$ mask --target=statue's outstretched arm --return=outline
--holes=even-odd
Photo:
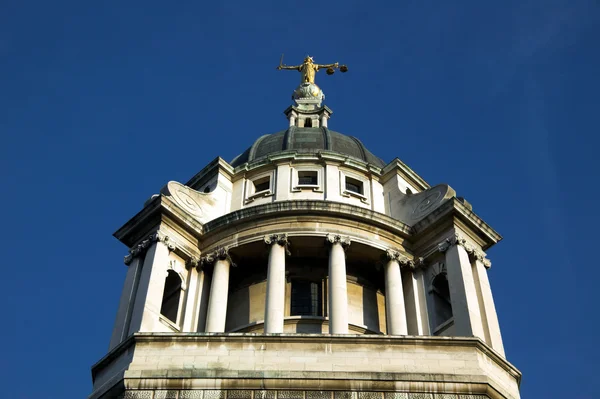
[[[316,69],[329,68],[337,68],[339,67],[339,63],[335,62],[337,63],[329,64],[316,64],[314,65],[318,68]]]
[[[280,70],[284,69],[285,70],[299,70],[301,66],[302,65],[296,66],[291,66],[281,65],[276,67],[278,68],[276,69]]]

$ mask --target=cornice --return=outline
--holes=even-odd
[[[214,175],[216,173],[220,172],[226,175],[230,180],[234,173],[234,168],[226,161],[222,157],[218,157],[214,159],[206,166],[185,183],[186,186],[191,187],[196,187],[197,183],[201,181],[203,178]]]
[[[232,179],[236,180],[242,174],[256,170],[274,164],[278,164],[284,162],[305,161],[313,161],[319,163],[332,163],[351,168],[364,173],[369,173],[378,177],[381,173],[382,169],[374,165],[353,157],[333,151],[327,150],[320,150],[317,152],[307,154],[293,149],[278,152],[255,160],[251,162],[245,163],[235,168],[235,172]]]
[[[140,230],[155,228],[162,221],[164,216],[168,217],[171,220],[178,226],[194,237],[200,237],[203,232],[203,225],[177,206],[169,197],[161,194],[151,200],[133,217],[114,233],[113,236],[129,247],[133,246],[139,240]]]
[[[396,158],[389,163],[381,170],[382,181],[387,181],[394,173],[400,175],[418,188],[422,191],[430,188],[430,185],[415,172],[398,158]]]
[[[129,337],[92,366],[92,375],[94,379],[98,372],[108,365],[137,343],[171,342],[180,344],[191,343],[222,343],[225,339],[229,342],[238,342],[254,344],[274,342],[281,343],[338,344],[365,345],[373,344],[380,345],[423,345],[455,347],[473,347],[486,356],[495,364],[514,378],[520,384],[522,374],[518,369],[478,337],[410,336],[364,335],[286,333],[270,335],[239,333],[135,333]]]
[[[318,215],[334,217],[341,217],[347,220],[356,220],[368,225],[373,225],[386,230],[401,237],[406,237],[410,235],[412,230],[409,226],[384,214],[353,205],[338,202],[317,200],[294,200],[290,201],[281,201],[244,208],[230,213],[215,219],[207,223],[203,226],[204,230],[204,234],[210,234],[228,226],[233,223],[244,221],[250,221],[259,218],[263,219],[276,218],[289,215],[300,214],[304,216],[309,215]]]
[[[489,225],[471,210],[455,197],[446,201],[440,206],[414,225],[412,225],[415,237],[422,235],[431,228],[436,227],[440,225],[440,221],[446,218],[454,217],[461,221],[463,225],[475,234],[482,241],[481,245],[484,251],[502,240],[502,236],[498,233]],[[456,222],[452,221],[453,226]]]

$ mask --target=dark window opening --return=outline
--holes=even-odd
[[[320,282],[298,281],[292,281],[291,300],[291,315],[322,316],[322,295],[321,284]]]
[[[205,192],[203,193],[210,193],[210,186],[206,186],[208,187],[205,187],[203,191]]]
[[[263,178],[257,179],[257,180],[253,182],[255,190],[255,193],[266,191],[270,189],[270,177],[265,177]]]
[[[318,176],[317,171],[298,171],[298,185],[304,185],[317,186],[318,184]]]
[[[447,277],[445,273],[441,273],[435,277],[432,283],[433,307],[434,307],[435,327],[436,327],[445,322],[453,317],[452,308],[450,298],[450,292]]]
[[[305,121],[305,127],[312,127],[312,119],[308,118]]]
[[[363,182],[360,181],[356,179],[348,177],[346,177],[345,180],[345,187],[346,191],[348,191],[356,193],[363,195],[364,194],[363,189]]]
[[[177,319],[181,290],[181,280],[178,274],[174,270],[169,270],[165,282],[164,290],[161,308],[161,314],[174,323],[177,323]]]

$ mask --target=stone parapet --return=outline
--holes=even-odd
[[[136,334],[114,350],[93,367],[94,391],[90,398],[99,398],[122,393],[118,390],[237,390],[253,391],[265,390],[337,391],[371,392],[420,393],[427,396],[407,396],[411,398],[424,397],[433,399],[451,397],[442,395],[486,395],[491,398],[519,398],[520,372],[478,338],[346,335],[290,334],[241,334],[237,333],[207,334],[198,333],[176,334],[155,333],[151,334]],[[124,368],[120,358],[132,355],[129,365]],[[119,382],[113,375],[123,375]]]

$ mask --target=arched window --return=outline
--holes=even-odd
[[[434,315],[433,316],[433,327],[435,328],[449,320],[453,317],[452,308],[450,298],[450,291],[446,273],[439,273],[433,280],[431,286],[431,294],[432,298]]]
[[[181,292],[182,281],[178,274],[174,270],[169,270],[165,282],[161,308],[161,314],[174,323],[177,323],[177,319]]]

